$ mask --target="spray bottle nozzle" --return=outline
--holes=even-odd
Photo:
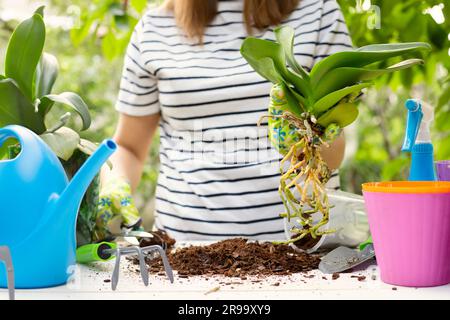
[[[402,151],[411,152],[414,145],[415,145],[417,136],[419,132],[419,128],[420,128],[423,117],[422,105],[419,100],[412,99],[408,99],[405,104],[405,106],[408,110],[406,131],[405,136],[404,142],[402,147]]]

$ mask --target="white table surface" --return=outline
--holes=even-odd
[[[146,288],[141,281],[140,275],[134,271],[137,267],[123,259],[118,287],[116,291],[111,291],[111,283],[103,281],[110,278],[114,262],[102,263],[96,263],[89,266],[79,265],[76,269],[75,276],[69,284],[53,288],[34,290],[16,290],[16,299],[142,299],[172,299],[191,300],[214,299],[356,299],[450,299],[450,285],[431,288],[416,288],[396,287],[382,283],[379,278],[378,267],[369,264],[360,271],[343,274],[336,280],[332,280],[330,275],[325,275],[327,280],[322,279],[324,275],[319,271],[314,271],[307,274],[296,274],[279,278],[274,276],[262,278],[260,282],[251,282],[257,278],[250,278],[243,280],[237,278],[215,277],[209,278],[198,276],[186,279],[175,276],[175,281],[172,285],[165,276],[150,275],[150,285]],[[0,288],[0,299],[8,299],[6,290]],[[363,282],[350,276],[363,275],[367,278]]]

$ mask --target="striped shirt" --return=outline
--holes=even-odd
[[[267,138],[267,124],[257,128],[257,120],[267,112],[271,84],[260,77],[242,57],[239,50],[243,40],[247,36],[242,14],[244,1],[219,1],[218,14],[205,30],[203,46],[190,39],[177,27],[172,14],[160,8],[149,10],[137,25],[127,50],[120,91],[116,108],[119,112],[134,116],[142,116],[160,113],[160,171],[156,193],[156,227],[163,229],[179,240],[211,240],[240,236],[261,239],[284,239],[284,223],[278,215],[284,211],[278,192],[280,155],[273,148]],[[308,70],[319,60],[335,52],[351,49],[351,41],[341,12],[335,0],[302,0],[297,8],[281,24],[293,26],[296,34],[294,46],[296,59]],[[253,36],[274,41],[273,27],[262,30],[255,30]],[[337,172],[327,186],[331,188],[339,188]]]

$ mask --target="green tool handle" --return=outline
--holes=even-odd
[[[116,243],[106,242],[100,242],[102,243],[90,244],[79,247],[76,251],[76,259],[78,263],[88,263],[98,261],[107,261],[113,259],[114,255],[105,251],[112,249],[116,249],[117,247]]]
[[[373,244],[372,240],[372,236],[370,236],[366,241],[362,242],[359,246],[360,251],[364,250],[365,247],[370,244]]]

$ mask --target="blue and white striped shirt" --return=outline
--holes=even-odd
[[[219,1],[218,14],[205,31],[203,46],[188,38],[177,26],[172,14],[160,8],[148,11],[138,24],[128,47],[118,101],[116,107],[119,112],[134,116],[142,116],[160,113],[160,172],[156,194],[156,226],[167,231],[178,240],[206,240],[240,236],[263,239],[285,239],[283,222],[279,215],[284,210],[278,193],[280,156],[271,146],[267,136],[267,126],[256,127],[258,119],[267,112],[271,84],[257,75],[241,56],[239,47],[247,35],[242,15],[243,1]],[[295,28],[295,55],[299,62],[308,70],[319,60],[335,52],[351,49],[351,41],[341,12],[335,0],[301,0],[299,6],[282,22]],[[255,30],[253,36],[274,40],[273,27],[262,30]],[[338,188],[339,182],[336,173],[327,187]]]

